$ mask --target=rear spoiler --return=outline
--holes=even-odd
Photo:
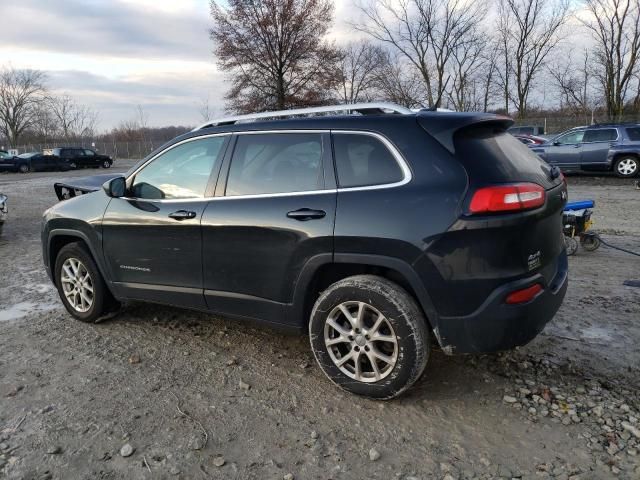
[[[422,111],[417,114],[418,122],[422,128],[452,154],[455,153],[454,136],[457,131],[467,128],[471,126],[494,127],[503,130],[508,129],[514,122],[510,117],[501,115],[486,113],[440,112],[428,111]]]
[[[70,179],[66,181],[54,183],[54,188],[56,195],[59,200],[66,200],[70,198],[99,190],[103,184],[112,179],[122,175],[120,174],[103,174],[99,175]]]

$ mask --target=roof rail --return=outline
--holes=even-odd
[[[232,125],[239,122],[263,119],[273,119],[293,116],[340,112],[356,112],[363,115],[372,114],[388,113],[401,114],[413,114],[412,110],[396,104],[384,102],[376,102],[372,103],[362,103],[326,106],[266,112],[227,117],[209,121],[195,128],[193,132],[210,127],[228,125]]]

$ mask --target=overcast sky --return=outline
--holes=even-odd
[[[33,68],[47,71],[50,89],[56,92],[66,92],[100,112],[100,128],[106,129],[134,116],[135,105],[142,104],[149,115],[149,125],[195,125],[201,120],[198,110],[203,101],[209,96],[211,105],[220,114],[223,110],[223,97],[226,87],[223,75],[217,71],[208,32],[210,25],[209,0],[0,0],[0,67],[10,65],[17,68]],[[338,41],[349,35],[342,22],[347,12],[346,1],[336,0],[336,27],[333,35]]]

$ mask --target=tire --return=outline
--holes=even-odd
[[[96,321],[111,311],[118,305],[107,288],[101,275],[91,255],[81,242],[66,244],[59,252],[55,262],[54,277],[60,298],[68,312],[75,318],[84,322],[91,323]],[[80,285],[68,282],[75,277],[67,272],[74,273],[74,264],[81,277],[88,273],[89,277],[85,284],[93,289],[93,295],[83,289],[85,294],[91,299],[90,303],[85,301],[80,294],[71,295],[76,305],[72,304],[64,290]],[[63,271],[65,276],[63,281]]]
[[[18,170],[21,173],[27,173],[31,170],[29,165],[25,163],[23,163],[19,165]]]
[[[578,248],[578,242],[574,237],[564,236],[566,251],[567,256],[571,256],[575,254],[577,252]]]
[[[616,160],[614,164],[614,172],[616,176],[623,178],[630,178],[635,176],[638,172],[640,165],[638,158],[633,156],[624,156]]]
[[[103,168],[107,169],[111,167],[111,162],[107,161],[109,160],[104,160],[102,163],[102,168]]]
[[[585,233],[580,238],[580,243],[584,250],[591,252],[596,250],[600,247],[601,243],[600,239],[597,235],[593,234]]]
[[[309,328],[311,348],[319,365],[327,377],[335,384],[348,392],[379,400],[388,400],[399,396],[416,382],[424,371],[430,354],[430,336],[427,322],[415,300],[400,286],[384,278],[372,275],[358,275],[338,281],[321,293],[312,310]],[[377,334],[385,340],[375,340],[375,336],[367,336],[378,325]],[[363,314],[361,323],[357,320],[361,307]],[[342,329],[342,334],[331,325],[336,325]],[[360,376],[356,368],[356,357],[359,364]],[[328,347],[326,342],[332,340],[334,344]],[[350,314],[351,320],[347,319],[345,310]]]
[[[70,164],[69,162],[69,169],[77,169],[77,164],[75,162],[71,162]]]

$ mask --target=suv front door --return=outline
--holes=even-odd
[[[615,145],[618,138],[618,134],[616,128],[600,128],[586,131],[582,143],[582,155],[581,162],[584,167],[594,166],[602,166],[606,165],[610,147]]]
[[[320,262],[332,259],[336,196],[335,180],[332,164],[329,132],[274,132],[266,133],[246,132],[235,135],[233,153],[226,156],[215,198],[209,202],[202,219],[204,280],[205,298],[209,309],[216,312],[253,318],[261,318],[279,324],[298,323],[301,319],[291,315],[291,306],[298,277],[309,262]]]
[[[214,185],[230,135],[211,135],[185,141],[168,148],[142,167],[127,179],[127,195],[122,198],[113,198],[108,205],[103,220],[103,250],[114,286],[123,297],[144,300],[156,301],[194,308],[205,308],[202,278],[202,239],[200,226],[201,216],[213,191]]]
[[[585,130],[576,130],[555,138],[552,144],[545,147],[546,161],[551,164],[560,167],[564,169],[569,168],[579,168],[581,160],[582,148],[582,140],[585,134]]]

